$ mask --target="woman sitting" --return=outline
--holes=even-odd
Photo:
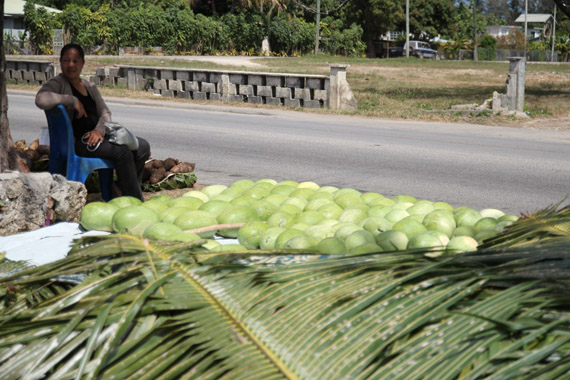
[[[147,141],[138,136],[139,148],[135,151],[131,151],[127,146],[110,143],[105,137],[105,122],[111,122],[111,114],[98,89],[94,84],[80,77],[85,61],[83,48],[76,44],[67,44],[62,49],[60,55],[61,74],[47,81],[37,93],[35,102],[38,107],[44,110],[48,110],[60,104],[66,107],[72,121],[75,140],[75,151],[78,156],[103,158],[113,160],[117,176],[117,182],[121,195],[128,195],[143,200],[141,187],[142,177],[145,162],[150,156],[150,147]]]

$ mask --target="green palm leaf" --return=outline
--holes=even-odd
[[[40,267],[26,269],[0,277],[0,371],[3,379],[80,379],[103,378],[138,379],[252,379],[304,378],[309,379],[464,379],[557,378],[568,376],[570,369],[570,293],[567,285],[570,280],[570,244],[565,234],[542,236],[544,224],[560,226],[561,214],[552,210],[532,223],[539,232],[514,224],[510,232],[516,247],[498,246],[467,255],[427,257],[420,251],[333,257],[302,254],[307,262],[291,265],[244,264],[255,257],[294,254],[289,251],[251,251],[216,254],[195,251],[195,243],[150,242],[126,234],[81,239],[66,259]],[[80,276],[82,281],[75,285],[65,281]],[[530,245],[518,243],[531,241],[538,236],[542,237]]]

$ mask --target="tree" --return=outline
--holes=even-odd
[[[453,23],[453,18],[455,14],[455,5],[453,0],[410,0],[410,31],[414,39],[420,39],[427,40],[439,35],[447,37],[450,36]],[[405,20],[401,20],[403,22],[399,25],[401,30],[405,30]]]
[[[383,35],[389,31],[394,29],[405,17],[404,5],[402,1],[388,0],[352,0],[346,6],[342,8],[342,14],[344,15],[345,25],[350,25],[354,23],[361,26],[363,30],[363,38],[368,47],[367,55],[372,57],[376,56],[375,52],[374,41],[379,39]]]
[[[9,127],[9,121],[7,116],[8,108],[8,103],[6,87],[6,63],[3,46],[3,32],[0,38],[2,48],[0,51],[0,64],[2,76],[0,75],[0,127],[0,173],[12,170],[21,171],[25,171],[25,168],[15,150]],[[3,16],[4,12],[4,0],[0,0],[0,10]],[[0,27],[3,31],[4,19],[2,16],[0,23]]]
[[[24,9],[24,24],[26,29],[29,33],[29,38],[34,54],[52,54],[52,39],[54,24],[54,17],[43,7],[36,8],[34,1],[31,0],[26,2]]]
[[[569,18],[570,16],[570,0],[553,0],[556,4],[560,10],[562,10]]]

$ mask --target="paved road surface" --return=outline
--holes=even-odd
[[[407,194],[423,199],[447,201],[455,207],[465,205],[478,209],[492,207],[516,214],[536,210],[562,200],[570,191],[570,132],[482,126],[462,124],[397,121],[315,114],[272,109],[219,106],[206,106],[169,102],[135,101],[124,99],[107,99],[115,120],[125,124],[150,141],[153,157],[163,159],[169,157],[195,162],[198,181],[203,184],[229,184],[241,178],[258,179],[262,178],[309,180],[325,185],[355,188],[364,191],[376,191],[388,196]],[[44,114],[33,105],[33,94],[9,90],[9,119],[14,140],[25,139],[29,142],[38,137],[40,127],[46,125]]]

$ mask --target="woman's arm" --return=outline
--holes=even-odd
[[[64,105],[67,108],[73,108],[77,100],[73,95],[64,94],[64,90],[61,81],[55,78],[52,78],[43,85],[36,95],[35,102],[36,106],[41,109],[46,110],[50,109],[60,104]]]

